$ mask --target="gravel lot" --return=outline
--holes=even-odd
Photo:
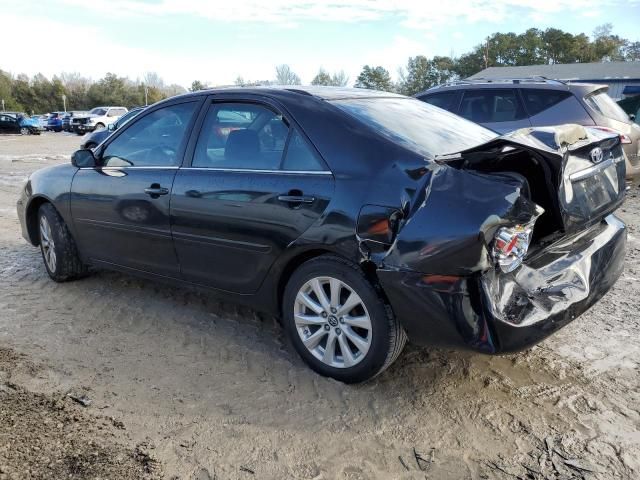
[[[47,133],[40,136],[0,136],[0,480],[38,478],[163,478],[196,479],[382,479],[580,478],[591,479],[640,478],[640,190],[632,189],[620,214],[630,227],[626,270],[614,289],[598,305],[550,339],[522,354],[500,357],[408,347],[395,365],[373,382],[351,387],[314,375],[296,356],[275,320],[201,294],[109,272],[99,272],[84,280],[56,285],[46,275],[39,252],[21,238],[14,204],[26,175],[41,167],[66,161],[79,142],[77,135]]]

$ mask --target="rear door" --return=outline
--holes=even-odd
[[[71,209],[78,242],[81,250],[93,260],[165,276],[179,277],[179,268],[171,236],[169,216],[170,194],[174,178],[183,158],[186,141],[191,131],[193,119],[202,101],[191,99],[157,107],[129,123],[115,134],[98,153],[100,166],[93,168],[81,168],[73,178],[71,193]]]
[[[292,123],[277,106],[265,100],[247,101],[228,96],[223,100],[211,101],[193,149],[192,161],[178,171],[174,184],[171,205],[172,232],[183,278],[188,281],[238,293],[253,293],[258,289],[276,258],[321,216],[333,194],[333,176],[301,129]]]
[[[464,91],[458,114],[463,117],[502,134],[515,130],[531,126],[521,101],[515,89],[509,88],[500,89],[489,88],[485,89],[472,89]]]

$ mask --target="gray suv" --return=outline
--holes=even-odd
[[[619,134],[622,141],[627,160],[627,179],[640,179],[640,126],[631,121],[629,117],[607,94],[608,87],[601,85],[571,83],[535,77],[530,79],[485,79],[463,80],[431,88],[415,95],[419,99],[468,119],[500,133],[504,133],[521,128],[567,124],[577,124],[594,127]]]

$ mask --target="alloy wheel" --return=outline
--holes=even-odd
[[[50,225],[46,217],[43,215],[40,220],[40,241],[44,259],[50,271],[54,273],[56,269],[57,259],[55,251],[55,246]]]
[[[23,135],[29,135],[30,132],[28,128],[24,127],[21,127],[20,130],[20,134]]]
[[[331,277],[315,277],[305,283],[299,290],[294,303],[294,319],[297,332],[303,344],[312,355],[326,365],[337,368],[347,368],[355,366],[365,358],[372,341],[372,328],[371,319],[362,298],[348,285],[342,281]]]

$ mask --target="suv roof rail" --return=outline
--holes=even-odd
[[[491,78],[481,77],[461,79],[444,83],[444,84],[433,87],[434,89],[439,87],[459,85],[469,85],[487,83],[509,83],[513,84],[526,83],[553,83],[565,85],[569,83],[562,80],[548,78],[543,76],[533,76],[529,77],[515,77]]]

